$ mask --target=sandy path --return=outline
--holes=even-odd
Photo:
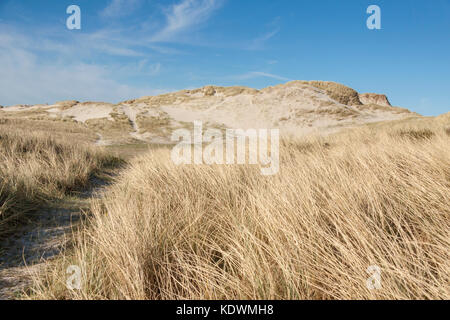
[[[130,133],[130,135],[136,139],[141,141],[148,142],[148,141],[143,135],[139,133],[140,128],[139,127],[136,119],[138,114],[137,110],[126,105],[121,105],[119,108],[129,119],[131,123],[134,130],[135,131]]]
[[[91,181],[92,187],[79,194],[75,197],[60,203],[50,208],[42,209],[35,213],[32,220],[18,229],[13,235],[0,242],[0,248],[4,248],[0,255],[0,300],[7,300],[14,299],[22,291],[31,285],[31,276],[45,266],[45,262],[55,257],[60,253],[71,234],[74,226],[79,222],[82,217],[82,210],[88,208],[90,197],[99,197],[106,183],[101,180],[96,179]]]

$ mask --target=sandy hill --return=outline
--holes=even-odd
[[[63,101],[50,105],[37,105],[31,106],[19,105],[1,109],[0,117],[24,117],[34,119],[49,119],[82,123],[95,131],[98,135],[100,144],[141,140],[146,142],[169,143],[172,130],[179,128],[191,128],[193,120],[201,120],[207,127],[224,128],[280,128],[282,134],[299,135],[314,133],[326,134],[344,128],[378,121],[395,120],[418,115],[405,109],[391,106],[386,96],[375,94],[361,94],[350,88],[334,82],[310,81],[293,81],[284,84],[258,90],[245,87],[226,87],[208,86],[193,90],[186,90],[155,96],[144,97],[115,104],[96,102]]]

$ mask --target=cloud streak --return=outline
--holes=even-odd
[[[193,28],[207,21],[212,16],[214,12],[220,8],[222,4],[222,0],[182,0],[181,2],[172,6],[167,9],[165,14],[167,23],[164,28],[151,37],[151,40],[155,42],[169,42],[174,40],[181,34],[188,32]]]
[[[269,73],[257,71],[252,71],[254,72],[249,72],[245,74],[237,76],[236,78],[240,80],[245,80],[257,78],[261,77],[270,78],[283,81],[290,81],[291,79],[281,76]]]
[[[277,28],[260,36],[252,40],[246,49],[249,50],[262,50],[264,47],[265,43],[276,35],[280,30],[281,29]]]

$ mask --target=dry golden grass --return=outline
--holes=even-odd
[[[443,114],[441,115],[436,118],[439,121],[447,123],[448,126],[450,123],[450,112],[449,112],[445,114]]]
[[[91,130],[82,124],[72,120],[68,121],[63,121],[59,119],[49,119],[48,117],[45,119],[26,119],[18,117],[14,114],[7,117],[0,115],[0,128],[5,132],[13,132],[19,130],[27,131],[27,136],[33,133],[41,134],[45,134],[59,140],[67,140],[69,137],[72,142],[81,143],[92,143],[97,140],[97,136],[94,131]]]
[[[92,138],[91,133],[76,125],[48,121],[46,122],[8,119],[0,119],[0,237],[12,232],[16,224],[21,222],[29,214],[52,201],[60,199],[73,191],[79,190],[87,185],[91,176],[99,172],[104,167],[113,163],[115,159],[99,150],[95,150],[86,143]]]
[[[36,278],[30,298],[59,299],[449,299],[450,141],[444,126],[430,121],[419,124],[402,122],[350,130],[327,138],[301,141],[284,141],[281,150],[280,174],[270,177],[261,176],[259,168],[251,166],[174,166],[170,160],[168,150],[157,150],[135,159],[101,200],[95,200],[92,205],[93,216],[87,228],[76,236],[74,250],[69,250],[45,273]],[[65,289],[67,265],[79,265],[82,271],[82,288],[79,292]],[[374,264],[381,268],[381,289],[371,291],[366,286],[367,268]],[[426,126],[434,134],[424,139],[412,138]]]
[[[200,93],[206,96],[212,96],[217,93],[222,94],[227,97],[236,96],[240,94],[256,94],[258,90],[246,87],[232,86],[234,87],[204,86],[206,87],[190,90],[183,90],[176,92],[164,94],[156,96],[150,96],[142,97],[138,99],[130,100],[124,102],[125,104],[130,103],[144,103],[150,106],[159,106],[172,104],[178,101],[188,101],[192,99],[192,95],[198,94]]]
[[[416,116],[417,114],[408,110],[408,109],[398,107],[390,106],[383,106],[375,104],[367,104],[365,105],[360,105],[356,106],[357,109],[363,111],[377,111],[388,112],[392,113],[393,112],[398,114],[407,113],[411,114],[411,116]]]
[[[169,117],[165,116],[160,117],[146,116],[138,115],[136,119],[136,122],[139,128],[139,133],[147,133],[145,132],[164,134],[169,134],[170,123],[171,121]]]
[[[113,121],[106,118],[94,119],[90,119],[85,122],[85,125],[90,129],[102,135],[106,139],[110,139],[116,143],[123,142],[128,142],[132,140],[132,137],[128,134],[134,130],[132,125],[129,119],[126,115],[114,113],[111,113],[111,117],[115,120]]]

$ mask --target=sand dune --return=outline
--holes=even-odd
[[[259,90],[243,87],[224,87],[208,86],[193,90],[185,90],[157,96],[150,96],[122,102],[115,105],[109,103],[68,101],[59,102],[53,105],[15,106],[4,109],[0,112],[22,114],[26,115],[28,111],[46,118],[77,121],[91,127],[99,134],[114,139],[107,131],[111,127],[115,127],[115,137],[127,138],[152,142],[164,143],[169,141],[171,131],[177,128],[189,126],[192,121],[198,120],[211,127],[226,128],[279,128],[282,134],[296,136],[308,134],[328,134],[341,129],[378,121],[395,120],[418,115],[404,109],[391,106],[386,96],[377,94],[361,94],[350,88],[334,82],[306,81],[294,81],[284,84]]]

